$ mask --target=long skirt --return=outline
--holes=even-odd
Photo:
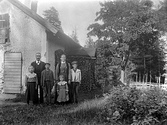
[[[66,92],[65,86],[60,86],[60,89],[58,93],[57,102],[67,102],[69,100],[69,96],[68,92]]]
[[[66,84],[68,85],[68,93],[67,94],[68,98],[67,96],[68,100],[66,101],[67,105],[68,103],[72,103],[71,98],[72,93],[71,95],[72,91],[71,90],[71,85],[70,84]],[[59,97],[60,98],[59,94],[60,95],[61,94],[56,92],[58,91],[56,91],[58,86],[56,83],[54,86],[55,91],[54,102],[54,103],[58,103],[58,95]]]
[[[44,100],[43,99],[43,88],[41,84],[41,78],[42,77],[38,76],[38,85],[39,83],[38,88],[40,89],[37,89],[37,90],[39,94],[39,102],[42,104]]]
[[[28,105],[30,100],[31,102],[32,100],[33,104],[39,103],[38,102],[38,92],[36,88],[36,83],[34,82],[28,82],[27,87],[27,94],[26,92],[27,101]]]

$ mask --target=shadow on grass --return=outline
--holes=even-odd
[[[102,91],[99,89],[95,89],[87,92],[81,91],[80,90],[78,97],[79,97],[78,100],[80,102],[82,102],[86,100],[90,100],[95,98],[98,97],[102,97]],[[4,101],[18,102],[22,102],[26,103],[26,99],[25,94],[18,94],[17,93],[16,98],[12,99],[8,99]]]
[[[99,98],[93,99],[91,98],[100,97],[101,95],[101,91],[93,90],[91,92],[81,93],[79,93],[79,104],[70,104],[65,106],[55,105],[47,106],[49,105],[42,105],[32,106],[34,105],[11,106],[2,107],[1,110],[0,115],[2,115],[2,117],[0,117],[0,124],[20,124],[29,125],[27,124],[38,125],[88,125],[100,125],[99,121],[101,121],[97,119],[100,119],[98,113],[101,112],[102,108],[105,103],[104,99],[103,98]],[[16,102],[26,102],[25,96],[20,94],[14,99],[9,100],[11,101]]]
[[[16,97],[17,98],[11,99],[4,100],[6,101],[9,102],[7,101],[14,102],[21,102],[26,103],[26,99],[25,94],[17,94]]]
[[[0,124],[3,125],[3,123],[6,124],[19,124],[30,125],[28,124],[35,125],[82,125],[98,125],[102,124],[101,122],[98,114],[102,111],[103,107],[105,104],[105,100],[102,98],[98,99],[95,99],[87,101],[77,104],[72,104],[64,106],[50,105],[52,106],[42,105],[34,106],[28,105],[30,106],[25,105],[21,106],[6,106],[1,108],[1,110],[0,115],[3,117],[0,117]]]
[[[95,99],[87,101],[84,102],[76,106],[76,107],[61,114],[59,115],[63,115],[62,116],[67,118],[68,116],[68,124],[74,125],[72,124],[80,123],[78,124],[82,123],[87,124],[85,123],[94,124],[98,124],[98,125],[102,122],[101,115],[100,113],[102,112],[104,107],[106,103],[106,100],[103,98],[98,98],[100,99]]]
[[[55,125],[105,125],[101,118],[100,112],[102,112],[105,104],[106,104],[106,100],[103,98],[98,98],[100,99],[95,99],[83,102],[79,104],[69,105],[68,105],[64,107],[59,107],[59,110],[54,112],[52,112],[51,117],[47,121],[46,123],[46,118],[43,122],[43,120],[41,120],[36,124],[40,125],[44,125],[46,124],[53,125],[57,124]]]

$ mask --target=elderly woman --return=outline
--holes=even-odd
[[[66,61],[66,55],[64,54],[62,54],[60,60],[61,60],[60,63],[58,63],[56,67],[55,76],[56,82],[55,87],[57,87],[57,83],[60,81],[59,76],[62,75],[64,76],[64,80],[68,83],[69,93],[69,102],[71,102],[70,98],[71,100],[71,88],[70,90],[71,86],[70,88],[71,78],[71,68],[70,64]],[[55,93],[55,103],[57,99],[57,93]]]

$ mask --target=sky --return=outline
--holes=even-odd
[[[52,6],[56,8],[58,10],[59,14],[59,18],[61,22],[62,27],[64,31],[67,35],[71,35],[73,30],[75,30],[76,29],[79,41],[82,46],[84,45],[87,37],[87,33],[88,31],[87,29],[89,25],[93,23],[96,17],[96,12],[100,10],[99,0],[95,0],[90,2],[90,1],[77,0],[79,1],[71,0],[64,0],[60,1],[58,0],[47,2],[46,2],[43,0],[41,1],[39,0],[38,5],[38,11],[37,13],[42,16],[43,11],[50,8]]]
[[[59,13],[59,18],[61,22],[62,27],[65,34],[70,35],[72,34],[72,31],[76,29],[78,37],[78,39],[81,45],[84,46],[86,41],[87,37],[88,30],[87,29],[89,25],[95,22],[96,14],[96,12],[100,11],[100,7],[99,2],[104,2],[104,0],[38,0],[38,8],[37,13],[41,16],[43,16],[43,11],[48,9],[53,6],[54,7],[56,8]],[[19,0],[22,1],[33,1],[31,0]],[[159,0],[155,0],[153,1],[157,1]]]

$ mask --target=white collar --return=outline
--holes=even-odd
[[[40,63],[42,61],[39,60],[38,62],[36,59],[36,63]]]
[[[76,70],[76,71],[73,69],[72,68],[73,72],[77,72],[81,70],[77,69]]]
[[[33,72],[34,73],[28,73],[27,75],[28,77],[32,77],[33,75],[33,77],[37,75]]]
[[[61,61],[61,63],[66,63],[66,61]]]
[[[64,81],[60,82],[62,81],[58,82],[58,85],[64,85],[68,82]]]

